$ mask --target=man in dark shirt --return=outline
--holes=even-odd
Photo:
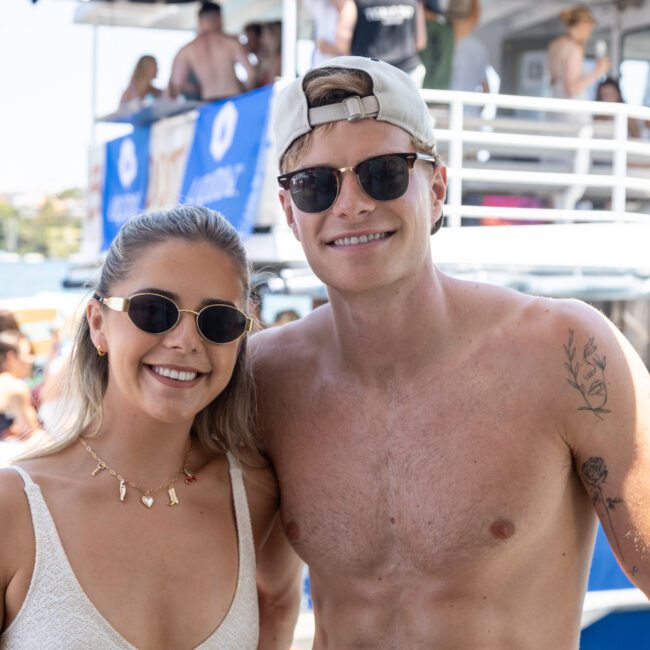
[[[409,74],[418,87],[422,86],[425,69],[417,52],[426,46],[426,37],[423,6],[421,0],[374,0],[345,0],[341,10],[337,30],[337,46],[340,53],[375,58],[385,61]]]

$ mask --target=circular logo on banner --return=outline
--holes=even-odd
[[[238,118],[238,112],[233,102],[227,102],[215,117],[213,124],[209,151],[216,162],[221,160],[232,144],[236,129]]]
[[[124,189],[128,189],[132,184],[137,176],[138,164],[134,142],[129,137],[121,143],[118,161],[118,174],[121,185]]]

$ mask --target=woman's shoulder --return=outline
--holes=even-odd
[[[34,544],[30,510],[24,490],[24,482],[19,473],[12,468],[1,468],[0,473],[0,519],[3,531],[0,555],[0,582],[5,585],[9,582],[24,559],[32,554]]]

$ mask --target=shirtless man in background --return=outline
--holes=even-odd
[[[255,74],[253,66],[249,62],[246,50],[236,37],[225,34],[223,30],[220,5],[210,2],[203,2],[199,11],[199,27],[197,37],[181,49],[174,59],[169,86],[169,95],[174,98],[180,94],[192,95],[196,92],[195,81],[198,82],[201,99],[206,101],[235,95],[254,86]],[[247,75],[247,82],[240,82],[235,73],[236,62],[245,68]]]
[[[536,298],[504,288],[445,276],[432,262],[429,233],[440,225],[447,173],[437,158],[429,111],[408,76],[380,61],[343,56],[289,84],[279,95],[274,127],[281,161],[280,198],[289,224],[316,275],[327,285],[330,302],[297,322],[260,333],[252,338],[262,431],[281,486],[283,527],[298,554],[309,564],[316,624],[315,649],[465,650],[576,649],[598,515],[625,574],[646,594],[650,594],[650,376],[631,346],[603,315],[580,301]]]

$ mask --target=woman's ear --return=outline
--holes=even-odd
[[[105,334],[105,320],[103,311],[100,304],[94,297],[87,302],[85,314],[89,327],[91,339],[96,348],[101,348],[104,352],[108,352],[108,347]]]

